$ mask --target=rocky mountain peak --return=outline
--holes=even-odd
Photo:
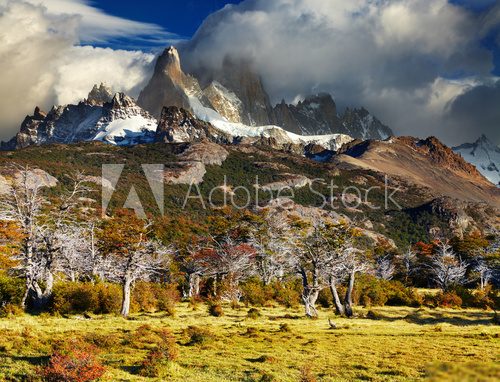
[[[102,105],[111,102],[113,95],[112,89],[103,83],[98,86],[96,83],[93,88],[88,95],[86,102],[90,105]]]
[[[116,93],[112,99],[110,103],[112,109],[118,109],[131,107],[135,107],[137,106],[135,101],[130,97],[123,93]]]
[[[164,50],[164,51],[157,61],[157,71],[161,71],[168,76],[179,77],[182,73],[180,57],[178,51],[174,46],[171,46]]]
[[[38,106],[34,109],[34,113],[32,117],[35,120],[42,120],[48,115],[45,112],[41,111],[41,110]]]
[[[491,141],[483,134],[480,138],[473,143],[467,143],[453,148],[453,151],[460,155],[465,160],[473,165],[492,183],[500,187],[500,148]]]
[[[201,93],[201,89],[196,89],[200,87],[195,79],[184,74],[181,68],[181,63],[179,54],[176,48],[172,46],[168,48],[158,57],[153,75],[146,87],[141,92],[137,101],[138,105],[148,111],[158,119],[161,115],[163,108],[167,106],[176,106],[187,110],[191,110],[188,93]]]

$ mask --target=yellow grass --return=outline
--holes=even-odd
[[[262,316],[255,320],[246,318],[248,308],[234,309],[225,306],[225,316],[217,318],[208,315],[206,306],[200,305],[195,309],[183,303],[178,305],[176,317],[166,317],[161,314],[138,314],[127,320],[115,316],[99,317],[92,319],[25,316],[0,320],[0,380],[16,381],[34,373],[35,365],[45,362],[53,342],[73,338],[97,337],[102,348],[100,357],[107,367],[104,381],[152,381],[156,380],[189,381],[300,381],[301,370],[307,365],[318,381],[498,381],[500,377],[499,356],[500,352],[499,327],[491,323],[493,313],[479,310],[457,310],[398,308],[372,308],[379,319],[371,320],[362,318],[348,319],[335,318],[329,310],[321,310],[319,320],[305,320],[301,309],[261,308]],[[154,346],[154,336],[138,339],[134,334],[137,328],[146,324],[151,325],[151,330],[169,328],[174,332],[180,349],[180,358],[166,369],[168,378],[158,379],[138,377],[137,368],[149,349]],[[191,324],[208,329],[216,336],[213,340],[201,345],[187,346],[188,339],[183,331]],[[338,329],[330,329],[328,317],[336,323]],[[286,323],[290,331],[280,330],[280,326]],[[363,314],[367,311],[358,309],[358,313]]]

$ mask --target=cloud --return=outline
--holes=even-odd
[[[160,43],[165,44],[179,39],[177,35],[167,32],[161,27],[155,24],[139,22],[122,18],[107,14],[101,10],[90,5],[90,1],[84,0],[24,0],[34,5],[42,6],[45,8],[48,15],[78,15],[79,20],[78,31],[79,38],[82,43],[107,43],[110,39],[114,39],[122,37],[140,37],[144,40],[148,41],[152,41],[156,44]]]
[[[469,141],[477,139],[477,129],[485,134],[493,141],[497,143],[500,142],[500,79],[495,82],[490,84],[483,84],[472,87],[458,96],[448,105],[447,109],[446,117],[449,123],[455,127],[454,131],[461,136],[468,136]]]
[[[54,0],[43,2],[51,8],[61,3],[60,13],[50,12],[49,8],[21,1],[0,1],[0,97],[0,116],[0,139],[8,139],[16,133],[25,114],[31,113],[36,105],[46,110],[55,104],[63,104],[75,102],[86,96],[95,83],[105,82],[116,91],[124,91],[136,97],[143,84],[150,76],[154,55],[137,51],[127,51],[78,45],[82,39],[91,38],[101,39],[126,33],[121,29],[132,23],[125,20],[106,26],[102,25],[109,19],[104,14],[96,22],[103,28],[97,28],[92,36],[86,32],[90,24],[84,22],[90,11],[83,15],[75,14],[76,6],[90,8],[81,2]],[[132,29],[127,33],[136,34],[141,30],[139,24],[136,29]],[[63,4],[72,6],[64,9]]]
[[[481,45],[481,41],[499,25],[495,21],[498,8],[490,7],[485,12],[474,12],[442,0],[429,1],[425,0],[353,0],[348,2],[341,0],[247,0],[237,5],[228,6],[208,18],[191,41],[182,47],[188,70],[200,73],[205,66],[219,67],[225,55],[249,58],[261,74],[274,102],[278,102],[284,95],[290,102],[298,95],[321,91],[330,91],[341,106],[364,105],[385,121],[399,134],[423,136],[433,134],[451,142],[457,138],[452,126],[445,121],[445,106],[475,82],[471,78],[488,78],[493,68],[492,53]]]

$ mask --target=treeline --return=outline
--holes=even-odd
[[[325,212],[304,208],[299,211],[283,208],[265,209],[257,211],[223,209],[215,210],[204,220],[196,222],[181,216],[142,220],[130,211],[117,211],[111,216],[102,217],[90,204],[84,176],[75,176],[64,183],[69,186],[57,196],[47,193],[39,177],[30,168],[15,168],[13,185],[1,196],[0,223],[0,304],[4,315],[20,310],[58,312],[64,314],[87,312],[102,314],[119,312],[125,317],[132,311],[164,311],[172,313],[179,299],[208,300],[214,308],[222,301],[255,305],[281,304],[287,306],[303,305],[306,316],[317,317],[317,305],[334,307],[337,314],[353,316],[353,305],[466,306],[498,308],[499,235],[493,233],[487,236],[472,232],[451,240],[440,239],[430,243],[418,243],[402,251],[382,240],[375,242],[347,221],[336,221]],[[415,291],[415,287],[438,287],[442,292],[422,296]]]

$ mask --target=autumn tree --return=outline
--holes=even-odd
[[[125,317],[130,314],[131,293],[135,282],[139,280],[148,281],[154,276],[168,269],[169,256],[172,252],[171,248],[160,245],[157,241],[152,238],[149,225],[130,211],[118,211],[116,215],[104,222],[100,235],[100,251],[108,260],[108,267],[105,272],[106,276],[109,280],[119,282],[122,286],[123,292],[121,314]]]

